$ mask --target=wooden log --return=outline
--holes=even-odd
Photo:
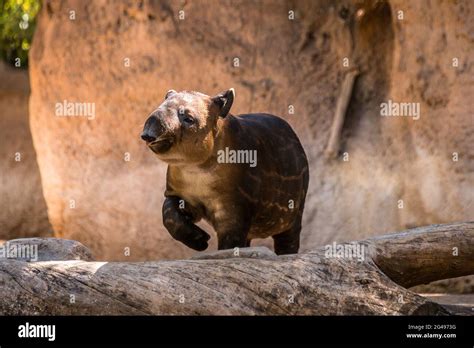
[[[374,246],[373,257],[374,261],[384,273],[397,283],[405,287],[410,287],[438,280],[463,276],[473,274],[474,266],[473,222],[455,224],[433,225],[409,230],[409,232],[375,238],[371,240]]]
[[[212,253],[206,257],[188,260],[137,262],[94,262],[82,260],[29,262],[7,259],[0,260],[0,315],[34,315],[38,314],[59,315],[254,315],[410,315],[419,314],[436,315],[451,314],[443,307],[402,287],[443,278],[474,274],[474,222],[442,225],[435,225],[352,243],[328,245],[307,253],[277,256],[260,248],[248,248]],[[457,256],[450,256],[454,247],[460,248]]]

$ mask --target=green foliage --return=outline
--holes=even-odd
[[[39,0],[0,0],[0,57],[14,66],[18,57],[21,63],[21,67],[26,67],[28,62],[28,52],[30,48],[36,23],[36,17],[41,5]]]

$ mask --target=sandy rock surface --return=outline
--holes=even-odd
[[[21,237],[42,236],[51,236],[52,228],[48,221],[47,208],[43,195],[40,174],[29,126],[28,115],[28,105],[29,91],[28,70],[13,68],[0,61],[0,239],[9,239]]]

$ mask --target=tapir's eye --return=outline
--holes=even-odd
[[[184,118],[183,117],[183,122],[188,125],[191,125],[195,123],[195,119],[191,116],[187,114],[186,114]]]

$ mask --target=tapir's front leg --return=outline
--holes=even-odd
[[[187,205],[185,210],[180,209],[179,207],[181,199],[176,196],[170,196],[165,199],[162,211],[163,221],[164,225],[167,229],[173,238],[181,242],[187,246],[195,250],[200,251],[207,249],[210,235],[193,223],[198,220],[198,218],[195,213],[196,209]]]
[[[243,248],[249,245],[248,235],[250,227],[251,216],[249,207],[243,203],[240,204],[236,203],[225,214],[221,214],[214,222],[214,227],[216,231],[218,239],[218,250],[231,249],[236,247]]]

